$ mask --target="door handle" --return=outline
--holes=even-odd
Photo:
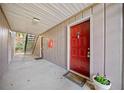
[[[88,58],[90,58],[90,48],[88,48],[87,57]]]
[[[87,53],[87,58],[90,58],[90,52]]]

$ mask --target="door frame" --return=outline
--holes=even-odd
[[[81,19],[76,21],[72,23],[67,26],[67,70],[76,74],[89,80],[91,77],[92,79],[93,71],[93,22],[92,18],[93,20],[92,15],[90,15],[90,16],[82,18]],[[90,72],[90,77],[87,77],[78,73],[79,72],[76,72],[70,69],[70,27],[72,27],[73,26],[81,23],[86,21],[89,20],[90,20],[90,70],[89,74]]]

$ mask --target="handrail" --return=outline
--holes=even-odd
[[[24,53],[26,53],[27,47],[28,38],[28,34],[26,34],[25,44],[24,49]]]

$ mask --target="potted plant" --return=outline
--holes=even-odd
[[[98,75],[94,75],[92,79],[93,79],[93,83],[94,83],[96,91],[97,90],[109,90],[111,88],[111,84],[110,80],[107,79],[106,76],[101,75],[97,74]]]

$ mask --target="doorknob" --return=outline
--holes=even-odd
[[[90,52],[87,53],[87,58],[90,58]]]
[[[90,55],[88,53],[87,58],[90,58]]]

